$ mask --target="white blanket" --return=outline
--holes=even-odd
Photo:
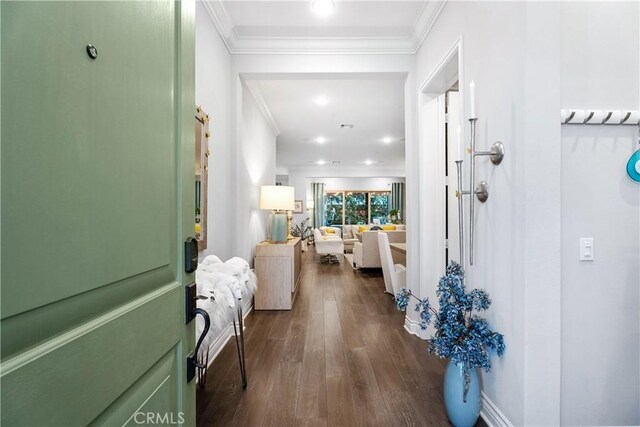
[[[211,320],[211,328],[204,340],[200,352],[200,356],[206,353],[211,340],[218,336],[227,326],[234,319],[236,304],[242,304],[242,300],[251,298],[257,287],[257,278],[246,261],[238,257],[233,258],[226,262],[222,262],[216,255],[209,255],[200,263],[196,272],[196,281],[197,295],[209,296],[209,299],[198,300],[196,305],[207,311]],[[196,325],[196,340],[204,330],[204,321],[201,316],[197,316]]]

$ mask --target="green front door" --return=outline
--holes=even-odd
[[[185,358],[194,346],[194,322],[185,325],[185,287],[194,277],[184,272],[183,241],[193,233],[194,83],[194,2],[154,1],[97,2],[1,1],[1,10],[1,374],[2,426],[82,425],[195,424],[194,381],[187,383]]]

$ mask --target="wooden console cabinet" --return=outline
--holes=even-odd
[[[278,244],[263,242],[256,246],[255,269],[258,280],[258,286],[254,300],[255,310],[291,310],[299,282],[302,263],[302,246],[300,238],[295,238],[286,243]]]

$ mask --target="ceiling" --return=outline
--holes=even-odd
[[[374,1],[348,0],[334,1],[334,11],[327,16],[319,16],[312,10],[312,0],[269,1],[233,0],[205,0],[205,7],[231,53],[343,53],[415,53],[424,39],[445,4],[445,0],[422,0],[408,1],[400,0]]]
[[[367,170],[365,169],[404,169],[404,82],[402,77],[379,79],[254,80],[245,82],[266,116],[272,118],[272,127],[278,132],[276,161],[278,169],[316,168],[320,170],[330,168]],[[329,100],[325,106],[317,105],[316,100],[322,96]],[[340,128],[340,124],[352,124],[354,128]],[[322,144],[316,140],[320,137],[326,139]],[[319,160],[327,164],[318,165]],[[384,138],[392,139],[385,143]]]

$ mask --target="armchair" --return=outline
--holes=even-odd
[[[319,229],[314,229],[314,238],[316,251],[321,257],[321,262],[335,263],[339,263],[338,255],[344,255],[344,246],[341,238],[339,235],[335,236],[323,236]]]
[[[381,268],[382,266],[378,244],[378,234],[382,233],[387,235],[389,242],[394,243],[402,243],[406,242],[406,231],[364,231],[362,234],[362,238],[361,242],[355,242],[353,249],[353,258],[354,268]]]

